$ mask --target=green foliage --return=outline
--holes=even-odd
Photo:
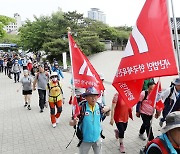
[[[15,20],[11,18],[6,16],[0,15],[0,38],[3,38],[4,37],[6,33],[4,29],[3,30],[4,26],[5,26],[9,24],[10,22],[14,22]]]
[[[24,26],[20,28],[19,33],[20,31],[20,37],[22,44],[23,50],[28,50],[33,52],[36,53],[44,48],[41,48],[46,40],[46,31],[50,30],[48,28],[49,17],[40,16],[42,17],[38,18],[34,17],[36,21],[32,22],[28,20],[27,20],[25,25]]]
[[[11,34],[4,34],[6,35],[2,38],[0,38],[0,42],[3,43],[13,43],[18,45],[19,47],[20,43],[20,37],[19,36],[14,34],[15,35]]]
[[[25,25],[20,29],[20,36],[21,44],[24,50],[32,51],[36,53],[41,50],[44,50],[48,54],[48,58],[53,59],[55,56],[58,60],[62,60],[62,53],[66,51],[69,55],[69,47],[67,37],[67,27],[71,27],[73,37],[83,52],[87,55],[104,51],[105,47],[104,43],[99,42],[101,41],[108,40],[121,44],[125,43],[128,39],[131,29],[127,27],[111,27],[101,22],[96,21],[83,17],[83,14],[80,14],[75,11],[71,12],[64,13],[59,11],[54,13],[49,17],[45,16],[41,16],[40,18],[34,17],[36,21],[30,22],[32,21],[27,20]]]

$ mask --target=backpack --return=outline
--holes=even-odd
[[[80,114],[78,118],[79,118],[79,123],[78,121],[77,127],[75,124],[74,128],[76,132],[76,135],[79,140],[79,142],[77,146],[78,148],[81,144],[83,139],[83,135],[82,131],[80,127],[83,121],[84,116],[86,111],[86,101],[82,101],[80,104],[81,110],[80,109]],[[105,116],[102,111],[102,106],[98,103],[97,103],[99,107],[101,118],[100,116],[100,121],[102,121],[106,118],[103,117]],[[103,135],[102,134],[102,130],[100,134],[103,139],[106,137]]]
[[[51,93],[50,92],[53,88],[58,87],[60,88],[61,94],[60,94],[57,96],[50,96],[50,94],[49,97],[52,97],[54,100],[54,102],[58,102],[57,101],[58,96],[62,94],[63,96],[63,92],[59,82],[58,81],[58,85],[56,86],[50,87],[50,83],[47,83],[47,86],[49,90],[49,94]]]
[[[147,89],[146,91],[145,89],[145,95],[142,101],[139,101],[136,106],[136,112],[140,112],[139,109],[140,111],[140,107],[143,101],[147,99],[148,93]]]
[[[45,72],[45,74],[49,80],[49,76],[48,72]],[[37,80],[38,80],[40,72],[37,72]]]
[[[80,111],[80,115],[78,116],[79,120],[78,125],[77,123],[77,127],[75,124],[74,128],[75,130],[73,136],[71,140],[66,147],[67,149],[68,147],[71,143],[75,135],[76,135],[79,140],[79,142],[77,146],[78,148],[81,144],[83,139],[83,134],[81,129],[80,126],[83,120],[85,114],[86,108],[86,101],[84,100],[81,102],[80,102],[79,106],[81,107]],[[97,103],[99,106],[100,113],[101,117],[100,120],[103,121],[105,119],[106,115],[107,114],[102,112],[102,107],[97,101]],[[105,139],[105,137],[102,133],[102,130],[100,134],[101,136],[101,138]]]
[[[169,96],[165,99],[164,104],[164,108],[162,113],[163,117],[163,119],[161,120],[165,121],[165,119],[170,110],[171,110],[172,106],[171,104],[172,100],[170,98],[172,95],[174,90],[174,86],[172,86],[170,90],[170,92]]]
[[[140,150],[140,154],[146,154],[147,151],[151,144],[154,143],[159,146],[160,150],[161,150],[162,154],[169,154],[169,151],[166,146],[163,140],[158,137],[157,137],[151,141],[148,142],[146,146],[141,149]]]

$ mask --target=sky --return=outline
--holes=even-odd
[[[79,14],[80,13],[84,14],[84,17],[87,17],[87,13],[90,9],[91,8],[99,8],[105,15],[106,13],[106,23],[111,26],[134,26],[138,17],[139,14],[145,2],[145,0],[0,0],[0,15],[4,15],[6,16],[13,17],[14,13],[19,13],[21,17],[22,21],[29,19],[33,22],[33,15],[36,15],[38,17],[42,15],[47,15],[49,16],[54,12],[58,11],[58,7],[62,9],[63,12],[74,11],[76,10]],[[174,8],[174,12],[176,17],[180,17],[180,0],[172,0],[173,2]],[[169,4],[169,8],[170,16],[172,16],[170,4],[171,0],[168,0]]]

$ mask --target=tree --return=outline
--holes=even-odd
[[[4,37],[6,33],[4,29],[3,28],[11,22],[12,22],[16,21],[12,18],[6,16],[0,15],[0,38],[3,38]]]
[[[71,12],[64,13],[61,11],[53,13],[50,17],[45,16],[41,16],[40,18],[35,17],[35,21],[33,22],[27,20],[25,25],[20,29],[20,36],[22,44],[24,50],[32,51],[36,53],[41,50],[43,50],[47,53],[49,58],[53,60],[54,56],[58,60],[62,59],[62,53],[66,51],[69,55],[69,50],[67,36],[67,27],[71,27],[72,31],[72,34],[78,45],[86,55],[90,55],[96,53],[104,51],[105,46],[101,41],[107,40],[111,40],[117,43],[117,42],[122,43],[129,35],[129,31],[125,31],[120,28],[111,27],[101,22],[93,20],[87,18],[83,18],[83,14],[80,14],[75,11]]]
[[[43,49],[42,47],[44,43],[46,40],[46,33],[49,29],[48,27],[49,17],[42,16],[39,18],[38,18],[34,16],[35,20],[34,22],[27,20],[25,25],[24,26],[20,28],[19,33],[20,31],[20,37],[22,44],[23,50],[27,50],[35,53],[36,55],[37,53],[37,52]]]

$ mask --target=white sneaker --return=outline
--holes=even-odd
[[[56,127],[56,123],[53,123],[52,126],[54,129]]]
[[[58,118],[56,118],[56,123],[57,125],[60,121],[60,117]]]
[[[146,140],[146,136],[145,138],[144,134],[139,134],[139,138],[144,141]]]

